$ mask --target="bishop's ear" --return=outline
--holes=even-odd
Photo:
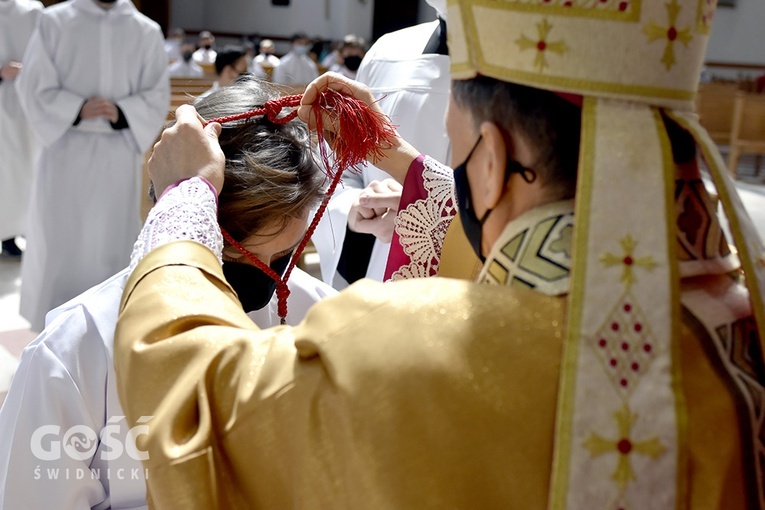
[[[486,121],[480,125],[480,130],[485,146],[484,163],[483,167],[484,173],[481,180],[480,190],[474,191],[483,194],[484,205],[491,209],[495,208],[504,194],[506,183],[505,178],[508,159],[513,158],[513,145],[512,137],[506,135],[494,122]]]

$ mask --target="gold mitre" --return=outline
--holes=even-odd
[[[621,98],[680,109],[691,109],[707,43],[716,0],[467,0],[449,2],[448,13],[452,77],[456,79],[472,78],[478,74],[543,89],[591,96]]]

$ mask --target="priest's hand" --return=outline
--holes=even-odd
[[[8,80],[9,81],[15,79],[18,75],[22,68],[22,63],[15,61],[11,61],[0,68],[0,77],[4,81]]]
[[[148,162],[148,171],[158,196],[169,186],[178,181],[196,176],[204,178],[212,184],[218,193],[222,190],[224,175],[225,157],[218,142],[221,126],[217,123],[204,124],[204,120],[191,105],[182,105],[176,111],[176,123],[171,127],[163,131],[159,141],[154,146],[152,154]]]
[[[348,217],[348,227],[355,232],[371,234],[384,243],[390,243],[393,235],[395,218],[397,213],[403,186],[393,179],[386,179],[382,181],[372,181],[359,195],[351,207]]]
[[[370,90],[367,86],[336,73],[328,72],[319,77],[309,84],[304,92],[298,112],[300,119],[307,123],[310,129],[316,130],[316,118],[313,109],[313,104],[321,93],[328,89],[331,89],[355,98],[366,103],[373,109],[381,113],[383,113]],[[419,152],[401,137],[397,135],[391,142],[389,146],[381,147],[382,157],[378,158],[371,154],[368,159],[372,164],[385,171],[400,182],[404,181],[407,172],[413,160],[419,156]],[[323,115],[324,136],[331,146],[337,131],[337,118],[325,111]]]

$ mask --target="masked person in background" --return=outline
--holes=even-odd
[[[205,30],[199,33],[199,40],[197,49],[193,54],[193,60],[199,64],[211,65],[215,63],[217,52],[215,49],[215,38],[210,31]]]
[[[364,280],[313,307],[298,327],[260,330],[249,323],[225,283],[216,240],[199,237],[192,230],[217,233],[208,213],[177,220],[167,212],[178,199],[192,210],[214,207],[217,190],[225,186],[216,125],[203,126],[189,105],[178,109],[179,120],[156,149],[164,155],[148,170],[160,187],[181,179],[204,192],[193,199],[172,188],[158,203],[146,228],[173,231],[176,241],[134,253],[141,260],[126,285],[115,340],[115,361],[120,397],[130,423],[153,414],[146,440],[149,491],[157,508],[548,508],[764,509],[763,427],[765,308],[765,249],[741,204],[717,149],[694,115],[694,96],[715,6],[693,0],[651,1],[571,5],[453,0],[448,9],[452,87],[446,122],[452,145],[453,171],[434,162],[397,137],[373,156],[377,165],[404,183],[403,193],[420,194],[420,216],[407,221],[436,237],[458,208],[467,238],[484,263],[478,283],[436,277],[381,284]],[[299,116],[313,126],[318,114],[330,130],[339,123],[333,112],[311,106],[328,87],[375,105],[375,98],[358,83],[330,73],[308,85]],[[729,221],[737,256],[729,247],[698,169],[702,161],[710,172]]]
[[[170,78],[204,78],[204,69],[193,60],[194,45],[191,43],[184,43],[180,49],[180,58],[169,65],[168,71]]]
[[[301,33],[297,33],[291,38],[292,44],[290,51],[281,58],[279,66],[274,69],[273,74],[273,81],[278,84],[294,86],[301,88],[319,76],[317,65],[309,56],[310,42],[307,36]]]
[[[346,77],[352,79],[356,79],[357,73],[365,53],[364,40],[356,35],[350,34],[345,36],[339,50],[339,62],[330,66],[329,71],[335,72],[341,74]]]
[[[45,330],[25,351],[0,415],[0,436],[7,439],[0,444],[0,509],[146,508],[144,473],[139,460],[143,453],[129,434],[117,396],[113,366],[113,337],[120,297],[129,273],[127,269],[49,313]],[[324,177],[314,161],[307,129],[298,119],[280,126],[260,117],[256,120],[226,125],[219,139],[226,155],[227,186],[219,199],[218,216],[220,223],[244,247],[282,276],[294,249],[303,237],[310,212],[322,198]],[[249,319],[263,328],[279,324],[274,281],[233,246],[224,244],[222,256],[225,273]],[[196,102],[199,114],[211,117],[243,112],[278,96],[253,79],[245,78]],[[336,291],[296,268],[290,275],[287,323],[298,324],[311,304]],[[56,434],[61,441],[70,430],[79,431],[88,444],[71,454],[68,445],[56,459],[44,455]],[[160,236],[142,238],[135,249],[160,241]],[[200,190],[184,188],[183,193],[192,195]],[[50,432],[46,437],[37,436],[41,430]],[[183,206],[174,214],[185,215]]]

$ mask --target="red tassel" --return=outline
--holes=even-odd
[[[326,173],[331,181],[324,198],[302,240],[293,254],[283,278],[233,239],[223,228],[222,231],[224,238],[258,267],[277,282],[278,312],[284,325],[287,313],[287,299],[290,293],[287,282],[291,273],[314,232],[345,170],[354,169],[371,155],[375,158],[382,158],[384,149],[389,148],[396,135],[395,129],[386,115],[374,110],[367,104],[355,98],[328,88],[317,97],[313,105],[319,149]],[[225,123],[265,115],[272,123],[283,124],[297,117],[297,109],[279,118],[282,108],[298,107],[303,95],[291,95],[268,101],[260,108],[239,114],[211,119],[206,124],[212,122]],[[321,112],[332,112],[337,119],[337,124],[332,142],[335,158],[331,159],[324,143],[324,117]]]

